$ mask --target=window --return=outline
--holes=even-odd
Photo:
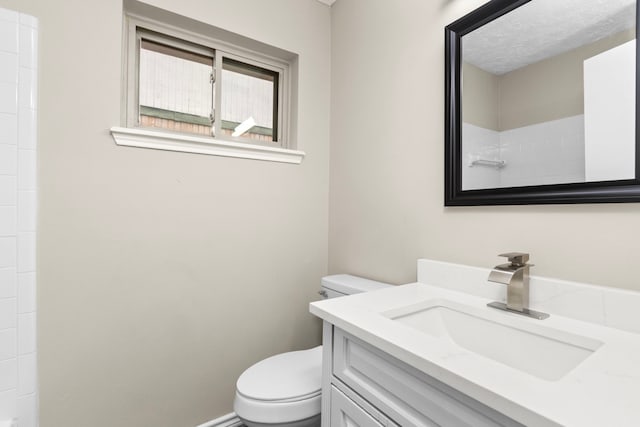
[[[160,145],[170,140],[183,142],[183,148],[197,143],[199,150],[179,149],[174,150],[202,152],[208,147],[223,147],[225,155],[239,157],[262,158],[254,155],[237,155],[227,153],[240,145],[269,147],[271,153],[278,149],[294,152],[294,146],[290,133],[291,68],[297,56],[287,52],[279,57],[270,54],[281,50],[271,47],[264,53],[244,46],[240,46],[137,16],[127,15],[125,29],[126,84],[123,90],[124,106],[123,119],[127,128],[114,128],[111,132],[119,145],[148,146],[129,143],[132,135],[157,138],[150,148],[171,149]],[[304,152],[295,152],[298,159],[292,163],[300,163]],[[252,41],[256,47],[266,46],[259,42]],[[234,39],[249,40],[235,35]]]
[[[223,135],[239,136],[244,135],[254,140],[270,142],[278,141],[278,92],[279,74],[275,72],[228,58],[223,58],[221,94],[221,124]]]
[[[214,95],[213,75],[214,65],[214,51],[180,43],[139,31],[139,58],[138,103],[137,126],[204,135],[212,135]]]

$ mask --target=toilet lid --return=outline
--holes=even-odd
[[[322,346],[307,350],[288,352],[270,357],[255,364],[246,370],[239,378],[237,382],[237,392],[251,399],[267,401],[289,401],[312,397],[320,393],[321,387]]]

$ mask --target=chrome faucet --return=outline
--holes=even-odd
[[[529,254],[516,252],[512,252],[498,255],[508,258],[509,263],[498,265],[492,269],[489,275],[488,280],[492,282],[501,283],[507,285],[507,303],[495,302],[487,304],[490,307],[512,312],[539,319],[544,319],[550,316],[548,314],[535,311],[529,309],[529,271],[533,264],[528,264]]]

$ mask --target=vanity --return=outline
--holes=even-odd
[[[354,426],[640,426],[640,313],[640,293],[531,276],[530,304],[532,308],[551,314],[547,319],[539,320],[487,307],[493,300],[505,301],[505,286],[487,281],[490,270],[430,260],[418,260],[418,282],[376,291],[311,303],[310,312],[323,319],[323,388],[322,427]]]

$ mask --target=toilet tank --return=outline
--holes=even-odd
[[[394,285],[375,281],[347,274],[338,274],[323,277],[321,283],[322,288],[320,294],[325,298],[332,298],[380,289],[389,287]]]

